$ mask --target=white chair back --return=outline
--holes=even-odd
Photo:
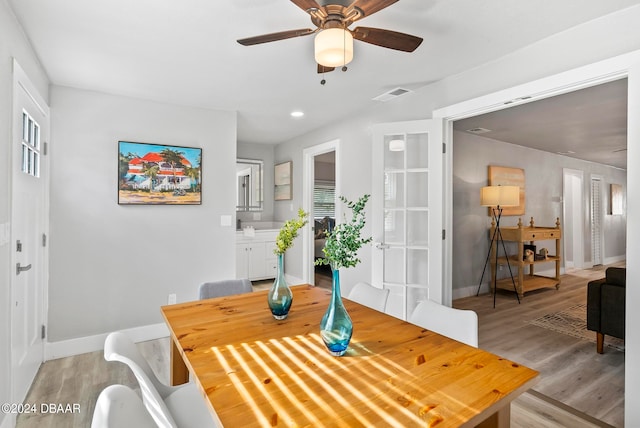
[[[221,426],[218,416],[214,411],[207,406],[205,398],[195,383],[191,382],[177,386],[167,386],[159,380],[142,354],[128,336],[120,332],[110,333],[105,342],[104,356],[107,361],[119,361],[129,366],[139,383],[141,389],[144,404],[159,428],[205,428]]]
[[[139,396],[129,387],[122,385],[110,385],[103,390],[98,397],[94,411],[91,424],[91,428],[117,428],[126,427],[149,428],[156,428],[157,426],[150,414],[148,412]]]
[[[364,282],[359,282],[352,288],[347,297],[348,299],[369,307],[378,311],[384,312],[389,294],[389,289],[381,289]]]
[[[134,343],[124,334],[120,332],[114,332],[109,334],[105,342],[104,355],[106,361],[119,361],[129,366],[138,381],[142,394],[143,403],[158,426],[162,428],[177,428],[177,425],[163,399],[162,394],[158,389],[156,385],[166,393],[169,388],[158,380],[145,358],[140,353]]]
[[[420,302],[409,317],[408,321],[414,324],[474,347],[478,347],[478,320],[477,315],[474,311],[457,309],[445,306],[429,300],[425,300]]]
[[[245,278],[246,279],[240,279],[224,280],[204,283],[199,286],[199,300],[205,299],[252,292],[253,288],[250,280]]]

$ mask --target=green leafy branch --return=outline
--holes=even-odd
[[[298,230],[307,224],[307,217],[308,215],[301,207],[298,211],[298,218],[287,220],[281,228],[276,240],[276,248],[274,249],[274,253],[280,255],[285,253],[293,244],[294,239],[298,236]]]
[[[344,197],[340,195],[340,200],[348,205],[346,206],[352,210],[352,218],[348,222],[345,215],[344,221],[336,225],[332,231],[328,231],[323,252],[326,257],[316,260],[315,265],[329,265],[334,269],[347,268],[355,266],[362,261],[357,257],[358,250],[364,245],[372,241],[372,237],[362,238],[361,233],[365,223],[365,216],[364,209],[370,195],[366,194],[354,202],[348,200]]]

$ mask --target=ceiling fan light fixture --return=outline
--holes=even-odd
[[[330,28],[320,31],[315,37],[314,45],[315,47],[315,59],[318,64],[327,67],[337,67],[345,65],[351,62],[353,58],[353,36],[349,31],[341,28]]]

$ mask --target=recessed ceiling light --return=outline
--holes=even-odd
[[[298,110],[296,111],[292,111],[290,114],[291,116],[295,118],[299,118],[304,116],[304,112]]]

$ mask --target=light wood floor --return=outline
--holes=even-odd
[[[541,371],[541,379],[534,391],[524,394],[512,404],[512,427],[527,428],[577,427],[622,427],[624,399],[624,353],[608,350],[603,356],[595,353],[595,344],[555,333],[527,324],[527,320],[579,303],[586,298],[586,282],[592,277],[602,277],[602,270],[565,276],[560,290],[551,289],[527,294],[520,306],[512,294],[498,294],[495,310],[490,296],[473,297],[457,300],[453,306],[473,309],[478,313],[480,322],[479,331],[480,347]],[[137,389],[137,382],[126,366],[116,362],[106,362],[101,351],[46,362],[42,365],[25,403],[80,404],[80,414],[47,414],[21,415],[18,419],[17,428],[80,428],[89,427],[98,393],[109,384],[120,383]],[[139,348],[161,380],[168,382],[169,354],[169,338],[163,338],[138,344]],[[266,288],[268,283],[259,283],[257,288]]]
[[[540,379],[534,390],[616,427],[622,427],[624,422],[624,383],[625,353],[605,347],[605,354],[596,354],[596,344],[529,324],[530,321],[546,314],[557,312],[580,303],[586,303],[587,281],[604,277],[604,266],[592,269],[576,271],[562,276],[560,289],[550,288],[527,293],[518,305],[514,293],[500,292],[496,295],[496,309],[493,308],[493,295],[484,295],[456,300],[453,307],[475,310],[479,318],[479,347],[539,371]]]

